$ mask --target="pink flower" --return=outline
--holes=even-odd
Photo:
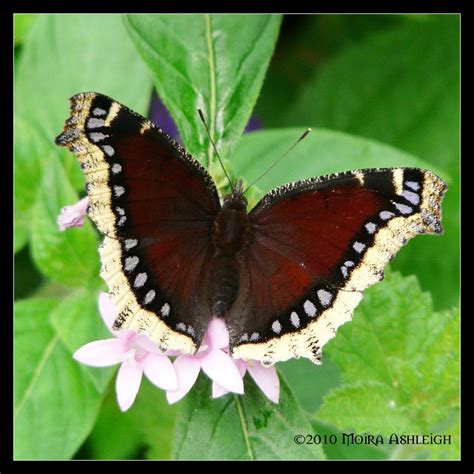
[[[223,321],[219,319],[213,319],[206,332],[201,347],[194,356],[182,355],[178,356],[174,363],[178,381],[178,389],[167,391],[167,399],[170,404],[177,402],[188,393],[196,381],[201,369],[213,381],[212,396],[216,398],[230,392],[244,394],[243,377],[247,370],[264,393],[271,401],[278,403],[279,395],[279,379],[274,367],[264,368],[258,361],[245,361],[232,359],[229,354],[229,336],[228,331]]]
[[[60,231],[63,231],[70,227],[82,227],[84,220],[85,215],[86,217],[88,202],[88,197],[85,197],[73,205],[63,207],[57,219],[57,223]]]
[[[83,346],[74,353],[73,358],[86,365],[97,367],[103,367],[121,363],[116,380],[116,390],[118,403],[122,411],[126,411],[134,402],[139,389],[143,372],[154,385],[165,390],[174,390],[178,387],[176,374],[173,366],[168,357],[159,351],[154,343],[148,339],[145,335],[126,330],[119,332],[112,331],[112,325],[117,313],[115,307],[106,293],[101,293],[99,299],[99,306],[101,314],[105,323],[115,337],[109,339],[94,341]]]
[[[269,367],[265,367],[258,361],[253,360],[247,361],[239,359],[235,361],[241,375],[243,378],[247,370],[252,377],[257,385],[262,391],[268,399],[275,403],[279,402],[280,385],[278,375],[274,366]],[[220,397],[230,392],[213,380],[212,389],[212,397],[216,398]]]
[[[96,367],[103,367],[121,363],[116,380],[117,401],[122,411],[126,411],[134,403],[144,373],[153,384],[167,391],[167,399],[170,404],[177,402],[189,392],[196,381],[201,370],[212,380],[212,397],[216,398],[231,392],[244,394],[243,378],[247,370],[262,391],[273,403],[278,403],[280,389],[278,376],[274,367],[265,368],[259,361],[247,361],[232,359],[229,354],[229,334],[224,322],[219,319],[212,320],[207,330],[197,354],[191,356],[181,354],[177,351],[170,350],[162,354],[153,343],[145,335],[126,330],[116,332],[111,329],[117,313],[115,307],[106,293],[101,293],[99,299],[100,313],[106,325],[115,337],[108,339],[91,342],[78,349],[73,356],[79,362]],[[167,356],[177,356],[173,365]]]
[[[181,355],[176,358],[174,365],[178,381],[178,389],[167,391],[167,399],[170,404],[177,402],[185,396],[190,390],[196,381],[201,369],[210,378],[229,391],[241,394],[244,394],[243,379],[235,362],[224,349],[228,347],[229,343],[229,337],[227,329],[221,319],[213,319],[210,324],[207,330],[200,348],[196,354],[191,356],[187,355]]]

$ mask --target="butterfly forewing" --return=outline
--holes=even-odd
[[[212,252],[211,229],[220,205],[216,189],[208,173],[175,142],[149,121],[108,97],[94,93],[82,93],[71,98],[71,116],[57,142],[70,148],[78,157],[85,175],[89,202],[88,213],[105,236],[101,249],[102,275],[108,283],[111,295],[119,313],[114,327],[134,329],[147,334],[163,348],[170,347],[188,352],[196,350],[210,318],[206,297],[205,281]]]

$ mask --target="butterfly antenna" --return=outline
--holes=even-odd
[[[207,132],[210,141],[212,145],[221,166],[228,180],[233,193],[235,193],[235,189],[229,176],[224,166],[220,156],[214,142],[212,138],[207,124],[202,111],[199,107],[198,109],[198,113],[201,120]]]
[[[277,165],[299,144],[310,132],[312,128],[307,128],[304,132],[282,156],[277,160],[263,173],[248,186],[242,194],[244,194],[262,178],[266,175]]]

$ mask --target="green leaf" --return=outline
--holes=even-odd
[[[281,36],[268,70],[267,76],[257,103],[255,112],[262,121],[265,127],[277,128],[289,126],[287,111],[291,109],[294,102],[305,85],[312,80],[315,70],[323,68],[326,62],[344,48],[362,40],[377,31],[385,31],[403,22],[411,21],[416,15],[376,15],[313,14],[315,15],[294,15],[285,17]],[[308,104],[309,108],[314,104]]]
[[[281,18],[276,15],[130,15],[126,17],[125,24],[140,53],[152,72],[156,88],[162,100],[176,122],[187,150],[207,166],[215,164],[215,156],[197,112],[197,108],[201,108],[207,120],[211,135],[222,155],[228,154],[247,123],[256,100],[278,35]]]
[[[459,15],[436,16],[432,15],[419,22],[414,22],[374,35],[345,50],[319,69],[292,106],[288,104],[289,109],[286,124],[306,126],[326,127],[383,141],[418,156],[431,165],[427,168],[436,167],[443,170],[453,178],[443,205],[445,234],[442,238],[432,240],[430,253],[422,250],[423,242],[417,241],[402,252],[393,267],[408,275],[413,264],[422,269],[417,273],[424,288],[431,290],[436,306],[445,308],[458,304],[459,284],[459,119],[460,115],[459,86]]]
[[[173,458],[178,459],[323,459],[324,455],[320,446],[295,444],[293,439],[298,434],[307,434],[313,431],[285,381],[280,374],[281,393],[279,405],[268,401],[255,384],[246,377],[244,396],[229,394],[217,399],[211,399],[210,382],[202,375],[190,394],[180,403],[177,420]]]
[[[49,319],[50,313],[58,307],[58,300],[30,299],[15,303],[15,346],[14,350],[15,362],[14,370],[15,378],[15,459],[67,459],[71,457],[86,437],[93,425],[101,402],[102,395],[86,369],[72,359],[71,352],[51,326]]]
[[[128,459],[136,459],[143,445],[143,436],[138,427],[133,412],[136,402],[132,408],[126,412],[121,412],[117,403],[115,389],[115,384],[111,384],[94,427],[85,443],[87,456],[81,456],[80,459],[94,459],[105,460]],[[142,390],[141,386],[138,396],[139,398]]]
[[[15,154],[14,167],[15,189],[14,188],[15,208],[18,212],[27,213],[36,202],[38,188],[40,187],[43,167],[57,156],[56,149],[52,148],[46,137],[42,134],[41,130],[37,128],[29,121],[19,115],[15,115],[15,137],[14,150]]]
[[[419,402],[423,409],[422,415],[429,420],[441,421],[444,417],[447,410],[456,410],[459,404],[459,361],[460,344],[459,321],[459,308],[454,308],[439,314],[439,326],[432,325],[433,329],[423,347],[424,355],[420,360],[419,371],[421,375],[421,385],[425,386],[426,393],[430,395],[429,403]],[[440,390],[439,383],[440,379],[444,389]],[[441,347],[446,348],[446,352],[438,350]],[[438,405],[442,405],[444,409],[439,409]]]
[[[98,304],[98,292],[82,289],[76,291],[68,297],[64,299],[52,313],[50,319],[53,327],[63,342],[71,352],[75,351],[81,346],[94,340],[109,338],[113,337],[107,328],[100,314]]]
[[[173,405],[169,405],[165,396],[165,392],[159,389],[144,378],[137,400],[132,408],[132,413],[135,418],[135,424],[142,434],[144,442],[146,446],[145,454],[148,459],[169,459],[171,455],[177,407]]]
[[[14,212],[14,252],[15,254],[23,249],[27,242],[29,237],[29,223],[25,216],[19,216],[15,210]]]
[[[27,242],[29,238],[31,218],[31,211],[36,201],[39,187],[40,187],[43,167],[49,160],[55,159],[57,152],[45,138],[41,131],[35,127],[29,122],[17,114],[15,118],[14,171],[14,216],[15,238],[15,252],[19,251]]]
[[[96,340],[112,338],[113,337],[107,328],[99,312],[98,305],[98,292],[84,289],[80,289],[72,294],[61,302],[50,315],[50,322],[56,333],[70,352],[74,353],[77,349],[83,345]],[[99,369],[92,367],[84,367],[84,371],[88,372],[91,379],[96,385],[98,390],[102,392],[104,391],[112,375],[112,369]]]
[[[380,140],[405,149],[450,172],[457,167],[458,155],[459,99],[459,18],[456,14],[440,18],[434,18],[422,23],[408,24],[373,35],[358,44],[348,48],[326,64],[302,93],[287,117],[290,124],[304,126],[313,125],[331,128]],[[395,50],[401,54],[392,54]],[[444,132],[440,137],[441,127]]]
[[[42,275],[38,272],[31,259],[28,247],[15,254],[14,263],[14,296],[15,300],[20,299],[24,299],[33,295],[39,288],[44,281]]]
[[[37,14],[14,14],[14,42],[15,46],[17,46],[24,43],[28,33],[31,28],[32,24],[35,22],[39,15]]]
[[[39,270],[46,276],[52,280],[67,286],[80,287],[88,283],[98,272],[99,263],[97,247],[98,243],[97,235],[88,219],[85,219],[84,226],[80,228],[70,228],[64,232],[60,232],[56,221],[62,206],[73,204],[78,200],[77,195],[71,187],[62,167],[57,160],[51,160],[44,173],[42,186],[32,213],[31,233],[32,256]]]
[[[148,459],[166,459],[170,458],[176,408],[168,404],[165,397],[165,392],[159,389],[143,377],[137,398],[132,407],[125,413],[120,411],[116,399],[115,386],[111,385],[94,428],[86,443],[92,459],[142,459],[145,454]]]
[[[19,400],[24,394],[25,390],[28,386],[28,382],[32,379],[35,373],[35,369],[34,364],[28,363],[32,354],[40,354],[43,349],[48,345],[48,341],[54,336],[53,331],[49,328],[45,331],[39,331],[37,337],[33,337],[35,328],[43,326],[48,326],[48,315],[60,301],[50,298],[46,299],[32,299],[20,301],[15,304],[15,336],[19,337],[15,341],[15,400]],[[29,339],[29,353],[24,353],[19,350],[23,343],[21,339],[23,336]]]
[[[403,277],[397,273],[388,272],[384,282],[367,290],[364,299],[355,312],[353,321],[343,326],[336,337],[328,343],[326,351],[334,362],[340,366],[343,384],[335,388],[326,396],[318,414],[319,418],[340,428],[375,434],[407,433],[418,434],[433,432],[453,435],[453,443],[459,442],[455,435],[458,429],[459,389],[459,311],[455,309],[444,312],[433,312],[431,299],[428,294],[422,293],[415,277]],[[430,457],[442,457],[441,453],[446,451],[451,458],[456,458],[455,450],[439,445],[424,446],[428,451]]]
[[[69,97],[77,93],[87,91],[96,91],[106,94],[140,112],[145,113],[150,98],[151,82],[147,69],[142,63],[125,31],[120,15],[41,15],[32,26],[28,39],[24,46],[16,73],[15,88],[15,110],[23,116],[50,141],[51,147],[57,149],[53,141],[62,129],[65,120],[69,115]],[[83,186],[83,176],[75,157],[65,150],[60,150],[61,156],[68,176],[76,189]],[[32,138],[32,148],[36,147],[36,141]]]
[[[384,383],[364,380],[358,383],[348,384],[335,388],[326,396],[325,401],[319,413],[320,418],[342,428],[354,429],[359,433],[368,432],[372,434],[403,433],[408,432],[413,428],[413,424],[403,407],[398,407],[393,400],[393,389]]]
[[[310,413],[315,413],[320,406],[324,396],[334,387],[340,385],[340,369],[330,358],[325,356],[323,365],[317,365],[306,359],[292,359],[278,364],[279,371],[284,374],[286,380],[291,389],[302,408]]]

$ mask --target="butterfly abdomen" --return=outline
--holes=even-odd
[[[239,288],[239,266],[237,257],[233,255],[228,255],[216,249],[210,269],[208,288],[208,301],[212,316],[224,317],[229,311],[236,299]]]

